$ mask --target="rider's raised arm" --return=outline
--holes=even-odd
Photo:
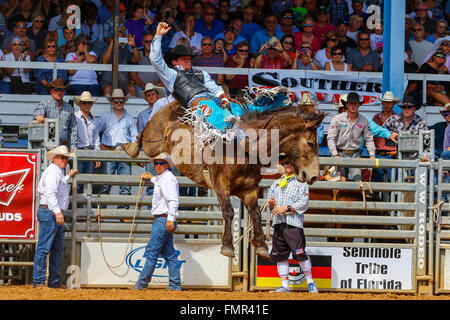
[[[150,61],[156,72],[166,88],[171,92],[173,92],[173,87],[177,74],[175,70],[169,68],[164,59],[162,53],[161,44],[162,40],[162,36],[155,36],[152,44],[149,56]]]

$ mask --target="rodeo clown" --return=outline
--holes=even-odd
[[[280,164],[282,164],[284,173],[282,177],[274,182],[271,186],[268,195],[270,209],[274,217],[273,222],[274,232],[272,240],[271,260],[277,263],[277,270],[282,282],[281,287],[271,292],[287,293],[291,291],[289,284],[289,263],[288,259],[290,254],[299,261],[299,264],[306,278],[309,292],[318,293],[318,289],[312,277],[311,269],[312,269],[311,261],[305,250],[306,242],[303,228],[304,212],[308,209],[309,197],[309,189],[307,183],[302,183],[297,180],[294,167],[285,154],[280,154]]]
[[[199,135],[203,141],[212,145],[220,138],[227,142],[237,139],[241,145],[247,147],[246,136],[243,130],[237,125],[238,121],[236,117],[241,115],[247,110],[256,110],[260,112],[281,106],[289,106],[291,102],[287,94],[287,89],[278,90],[269,93],[269,97],[259,94],[253,105],[244,108],[230,100],[221,87],[217,85],[207,72],[192,68],[191,59],[193,55],[189,49],[182,45],[177,45],[170,54],[163,58],[161,47],[162,37],[168,33],[171,28],[167,23],[161,22],[157,26],[156,33],[151,48],[149,56],[150,61],[164,85],[170,92],[185,108],[185,114],[181,119],[192,127],[200,129]],[[166,61],[174,66],[169,67]]]

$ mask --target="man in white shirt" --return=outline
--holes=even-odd
[[[64,219],[63,210],[68,209],[69,199],[69,183],[71,178],[78,173],[78,170],[71,169],[68,175],[64,175],[65,169],[67,165],[69,157],[73,157],[73,153],[69,153],[66,145],[61,145],[47,152],[46,159],[52,163],[43,171],[37,190],[40,197],[40,204],[37,212],[37,216],[39,223],[39,237],[34,259],[33,274],[33,287],[46,287],[45,283],[46,265],[46,258],[49,253],[49,266],[48,287],[53,288],[61,288],[60,269],[63,246],[63,231]]]
[[[136,289],[141,290],[145,289],[151,281],[152,277],[159,255],[165,259],[168,265],[169,277],[169,283],[168,290],[181,291],[181,286],[180,269],[178,261],[179,251],[174,249],[173,240],[173,233],[176,228],[176,220],[178,216],[179,194],[179,188],[177,180],[169,168],[175,167],[168,153],[162,153],[155,158],[153,162],[157,176],[153,176],[151,173],[144,173],[141,177],[144,179],[149,179],[154,185],[154,192],[152,202],[152,214],[154,218],[150,239],[146,247],[144,255],[146,262],[135,285]]]
[[[75,114],[77,125],[78,140],[77,145],[77,149],[100,150],[100,141],[98,127],[98,123],[90,111],[94,103],[98,99],[94,99],[89,91],[84,91],[80,96],[74,97],[74,103],[76,104],[81,108]],[[94,172],[94,162],[90,161],[78,161],[78,169],[80,173],[85,173],[89,174]],[[95,168],[99,168],[102,162],[96,161],[95,164]],[[82,193],[82,185],[78,185],[78,193]]]

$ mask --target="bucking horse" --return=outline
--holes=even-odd
[[[195,130],[180,119],[185,113],[184,107],[175,100],[156,112],[143,131],[132,144],[124,145],[127,154],[133,157],[137,157],[142,147],[145,154],[152,158],[163,152],[171,154],[179,171],[197,184],[213,190],[219,201],[225,225],[222,240],[221,254],[230,257],[235,256],[231,229],[234,212],[230,197],[235,196],[242,200],[250,215],[254,230],[254,235],[250,242],[255,248],[256,254],[269,260],[269,254],[262,226],[258,200],[259,184],[263,176],[261,169],[265,166],[259,160],[255,163],[249,160],[248,152],[245,161],[236,162],[209,163],[194,161],[194,156],[202,152],[195,143],[195,139],[190,140],[190,156],[186,158],[173,153],[183,142],[183,138],[174,133],[178,130],[184,130],[193,138]],[[319,179],[320,172],[319,167],[317,129],[326,115],[317,109],[312,111],[299,104],[295,105],[291,103],[268,111],[258,112],[247,110],[240,118],[240,126],[246,133],[252,130],[256,133],[257,141],[251,141],[251,146],[260,141],[261,136],[271,137],[272,130],[278,130],[278,152],[286,154],[288,158],[295,166],[298,181],[310,184]],[[264,139],[270,145],[271,139]],[[268,154],[272,148],[266,147]]]

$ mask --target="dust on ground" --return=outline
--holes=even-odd
[[[450,300],[450,295],[436,295],[432,296],[408,294],[346,293],[324,292],[316,294],[306,292],[274,293],[263,291],[247,292],[237,291],[207,290],[187,289],[180,292],[175,292],[165,289],[148,289],[141,291],[128,289],[108,288],[104,289],[92,288],[69,289],[35,288],[31,285],[6,285],[0,287],[0,300]]]

